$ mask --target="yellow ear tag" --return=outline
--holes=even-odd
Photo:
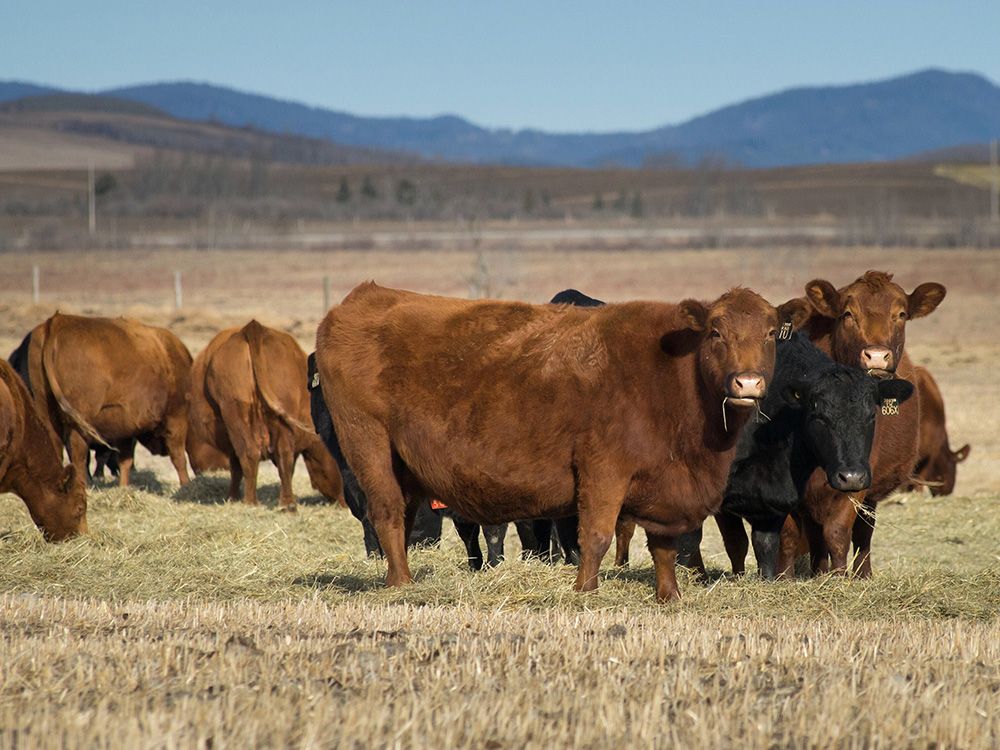
[[[792,324],[789,322],[784,322],[781,326],[778,338],[781,340],[786,340],[791,338],[792,330]]]
[[[881,413],[885,416],[899,415],[899,406],[897,398],[887,398],[883,400],[881,407]]]

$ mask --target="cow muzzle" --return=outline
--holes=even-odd
[[[739,406],[752,406],[764,397],[766,390],[766,381],[763,375],[750,371],[745,371],[733,375],[729,380],[727,391],[727,403]]]
[[[865,490],[869,488],[871,483],[871,473],[869,468],[865,467],[845,467],[828,474],[828,482],[833,489],[843,492],[855,492]]]
[[[889,348],[881,346],[870,346],[863,349],[860,356],[860,361],[861,367],[871,375],[882,378],[891,377],[895,370],[896,366],[892,352]]]

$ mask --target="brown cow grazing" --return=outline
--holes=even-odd
[[[910,492],[927,486],[933,496],[948,496],[954,491],[958,464],[967,458],[972,448],[967,443],[956,451],[951,450],[946,429],[944,402],[938,385],[926,368],[917,365],[915,383],[918,389],[921,402],[919,430],[918,456],[911,481],[906,488]]]
[[[753,291],[735,288],[708,305],[690,299],[679,304],[636,302],[589,308],[433,297],[365,283],[327,314],[317,334],[317,359],[324,396],[345,455],[369,501],[368,511],[388,560],[387,585],[412,582],[404,543],[419,503],[434,496],[466,518],[485,525],[527,518],[556,518],[578,513],[581,559],[575,589],[584,591],[596,589],[599,565],[610,544],[619,514],[644,526],[655,566],[657,595],[662,601],[680,596],[674,572],[676,535],[696,527],[717,509],[739,431],[763,395],[774,365],[777,310]]]
[[[128,485],[136,439],[156,455],[169,455],[182,485],[189,481],[185,451],[187,424],[187,401],[191,356],[179,339],[169,331],[124,318],[110,319],[56,314],[32,331],[29,349],[29,368],[36,408],[47,419],[66,446],[80,482],[84,481],[90,446],[98,445],[119,451],[120,486]]]
[[[83,483],[77,481],[74,466],[62,466],[62,452],[57,438],[46,423],[41,419],[21,378],[6,362],[0,360],[0,492],[13,492],[23,499],[34,522],[48,541],[58,541],[87,531],[86,513],[87,503]]]
[[[876,377],[899,377],[914,382],[914,366],[904,351],[906,321],[931,315],[947,294],[944,285],[923,282],[908,295],[887,273],[868,271],[854,282],[837,290],[830,282],[818,279],[806,284],[806,297],[815,313],[805,327],[814,343],[839,363],[862,368]],[[868,491],[853,496],[831,489],[820,471],[813,475],[804,496],[800,520],[809,544],[813,572],[846,572],[851,543],[855,549],[854,573],[864,578],[871,575],[870,549],[877,503],[906,482],[916,462],[920,398],[912,398],[901,404],[885,404],[877,418],[871,458],[872,482]],[[790,575],[796,554],[793,533],[783,533],[779,569]]]
[[[295,460],[302,454],[314,487],[333,502],[343,503],[343,493],[340,475],[332,458],[311,426],[306,355],[293,337],[252,320],[241,329],[234,328],[221,331],[198,356],[193,367],[190,417],[195,433],[201,441],[226,454],[231,473],[230,498],[237,499],[243,481],[243,501],[249,504],[258,504],[256,488],[258,465],[263,458],[270,458],[278,468],[281,485],[279,503],[282,509],[295,510],[296,504],[292,483]]]

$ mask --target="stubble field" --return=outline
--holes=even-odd
[[[494,571],[470,574],[449,521],[443,547],[412,554],[416,584],[400,591],[383,589],[384,563],[364,559],[360,528],[346,511],[319,504],[303,473],[295,480],[303,505],[295,516],[276,512],[276,473],[262,471],[262,509],[222,503],[227,479],[204,476],[180,492],[165,460],[140,454],[134,488],[98,487],[90,494],[90,536],[61,545],[44,545],[17,497],[0,496],[0,746],[214,747],[277,746],[512,747],[638,745],[997,747],[1000,743],[1000,531],[997,426],[1000,416],[993,393],[999,324],[1000,255],[974,250],[858,249],[579,251],[556,241],[551,248],[525,244],[472,250],[298,252],[178,251],[7,254],[0,277],[0,351],[7,353],[56,307],[69,311],[131,316],[173,328],[195,353],[221,327],[255,317],[296,334],[307,351],[322,310],[322,276],[330,276],[334,302],[362,279],[434,293],[467,295],[471,286],[503,297],[542,301],[569,285],[604,299],[711,297],[740,282],[779,302],[801,293],[803,283],[820,275],[841,286],[868,268],[892,271],[907,290],[928,279],[946,284],[950,294],[934,316],[909,323],[907,347],[916,361],[929,365],[945,393],[952,444],[973,443],[952,498],[901,494],[880,507],[871,581],[824,578],[771,584],[722,576],[728,565],[711,521],[707,526],[708,585],[682,576],[682,602],[664,607],[652,601],[652,566],[639,533],[628,571],[607,567],[598,593],[574,595],[571,568],[518,560],[516,535],[510,531],[507,561]],[[184,272],[184,309],[172,310],[172,273]],[[31,305],[31,266],[41,267],[41,305]]]

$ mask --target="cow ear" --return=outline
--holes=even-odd
[[[828,318],[837,318],[840,313],[841,303],[840,294],[830,282],[820,279],[815,279],[805,285],[806,297],[816,312]]]
[[[943,285],[932,282],[920,284],[908,297],[908,314],[911,319],[927,316],[935,310],[944,298],[946,294],[946,289]]]
[[[697,332],[704,332],[707,328],[709,312],[708,308],[700,302],[692,299],[688,299],[681,302],[679,306],[679,314],[684,325],[688,328]]]
[[[969,444],[965,444],[959,449],[953,453],[956,462],[961,462],[967,459],[971,450],[971,446]]]
[[[899,403],[903,403],[913,395],[914,391],[914,387],[911,382],[903,379],[891,379],[878,381],[878,392],[880,400],[890,399],[894,399]]]
[[[68,465],[64,467],[59,483],[59,489],[62,494],[67,494],[73,489],[76,482],[76,471],[74,465]]]
[[[794,298],[784,303],[777,308],[779,327],[785,324],[790,324],[792,330],[797,330],[804,326],[813,313],[813,307],[805,298]]]

